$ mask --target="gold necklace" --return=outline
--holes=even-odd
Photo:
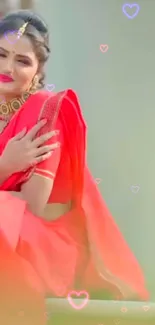
[[[13,99],[8,102],[2,102],[0,105],[0,120],[3,120],[9,122],[9,121],[15,112],[17,112],[23,104],[24,104],[31,94],[35,93],[37,91],[28,91],[30,92],[24,92],[21,96],[21,97]]]
[[[18,110],[21,106],[26,101],[30,95],[30,93],[26,92],[28,93],[21,94],[23,95],[19,98],[15,98],[8,102],[2,102],[0,105],[0,115],[4,116],[4,118],[6,118],[10,115],[11,115],[17,111],[18,111]]]

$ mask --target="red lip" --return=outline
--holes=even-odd
[[[10,82],[14,81],[13,78],[12,78],[9,76],[4,74],[0,74],[0,82]]]

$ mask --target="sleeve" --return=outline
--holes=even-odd
[[[56,148],[52,153],[51,157],[44,161],[37,164],[34,172],[33,175],[38,175],[45,178],[54,180],[56,176],[57,171],[60,161],[62,149],[63,141],[63,134],[62,129],[60,123],[57,123],[56,127],[54,128],[57,130],[59,130],[60,134],[59,132],[58,136],[54,136],[49,140],[47,141],[45,145],[53,144],[56,142],[60,142],[60,147]]]

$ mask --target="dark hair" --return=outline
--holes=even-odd
[[[45,74],[43,70],[43,67],[46,61],[48,60],[50,51],[49,46],[49,39],[48,28],[44,21],[43,22],[42,18],[37,15],[33,12],[28,10],[21,10],[14,12],[10,13],[4,17],[3,18],[0,22],[0,37],[6,33],[10,31],[15,31],[19,30],[19,28],[23,26],[24,23],[28,22],[28,24],[25,30],[24,35],[28,37],[32,42],[34,49],[40,64],[40,67],[41,77],[39,81],[39,88],[43,88],[44,86],[44,82]]]

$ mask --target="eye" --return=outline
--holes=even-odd
[[[19,63],[20,61],[20,63],[25,65],[29,65],[31,64],[27,61],[23,60],[18,60]]]
[[[6,57],[6,55],[1,53],[0,52],[0,57]]]

